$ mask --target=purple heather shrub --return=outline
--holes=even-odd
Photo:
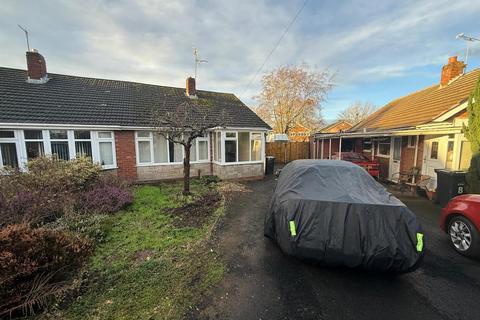
[[[133,202],[133,196],[129,189],[114,186],[99,186],[89,191],[84,192],[80,195],[79,206],[79,211],[87,213],[113,213],[120,210]]]

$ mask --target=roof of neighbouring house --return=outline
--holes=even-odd
[[[340,131],[341,130],[347,130],[351,128],[352,126],[350,123],[344,120],[338,120],[324,127],[319,130],[320,133],[335,133]]]
[[[480,76],[480,69],[475,69],[452,80],[448,85],[442,86],[436,84],[392,101],[350,129],[349,131],[358,131],[365,130],[369,131],[387,129],[411,127],[431,122],[436,118],[466,101],[473,90]]]
[[[178,106],[183,103],[190,103],[207,111],[212,118],[223,112],[225,115],[224,126],[229,127],[261,128],[270,129],[270,127],[239,99],[234,94],[197,90],[197,99],[191,99],[185,95],[185,88],[170,87],[124,81],[90,78],[48,73],[49,81],[43,84],[26,83],[27,76],[25,70],[0,67],[0,123],[53,124],[61,124],[134,127],[152,127],[152,111],[157,109],[161,112],[175,111]]]

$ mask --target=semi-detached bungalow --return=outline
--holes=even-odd
[[[466,65],[452,56],[442,70],[440,83],[423,89],[392,101],[346,132],[332,133],[318,133],[314,135],[314,144],[313,153],[315,158],[330,158],[334,153],[349,151],[360,152],[371,158],[380,161],[380,178],[397,181],[400,173],[412,173],[411,181],[428,180],[427,188],[434,192],[437,183],[435,169],[440,168],[446,168],[454,170],[463,170],[469,167],[471,156],[470,144],[462,132],[462,127],[468,120],[466,109],[469,95],[473,90],[480,75],[480,68],[464,73]]]
[[[220,128],[213,128],[205,136],[196,139],[191,156],[191,175],[216,175],[223,179],[240,178],[255,178],[263,176],[265,156],[265,134],[271,128],[233,94],[196,90],[194,78],[188,78],[186,88],[178,88],[123,81],[89,78],[58,74],[47,74],[45,59],[34,49],[26,53],[27,61],[27,70],[0,67],[0,168],[5,166],[24,168],[28,160],[44,154],[55,154],[60,158],[68,160],[80,155],[90,157],[106,170],[115,171],[119,176],[138,181],[182,178],[184,151],[181,145],[173,144],[157,133],[152,125],[152,111],[159,108],[162,112],[175,111],[178,106],[196,99],[207,105],[213,116],[221,113],[225,115],[224,125]]]

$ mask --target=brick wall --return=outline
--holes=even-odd
[[[135,144],[134,131],[115,131],[115,145],[117,165],[118,168],[117,171],[118,176],[132,180],[136,180],[137,178],[136,158],[135,151]]]
[[[183,178],[183,164],[171,164],[167,165],[141,166],[137,168],[138,177],[138,181],[154,181],[159,180],[178,179]],[[210,163],[206,162],[208,163],[191,164],[190,173],[191,177],[197,177],[200,173],[200,176],[209,175],[211,174],[210,167]]]
[[[214,167],[214,175],[218,176],[222,179],[231,179],[254,178],[262,178],[264,175],[264,164],[262,163],[251,164],[245,163],[247,164],[226,165],[222,165],[214,164],[213,169]]]

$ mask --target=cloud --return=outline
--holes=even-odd
[[[256,104],[251,98],[260,90],[261,75],[246,89],[249,82],[300,6],[304,1],[212,1],[156,1],[152,0],[122,1],[57,1],[44,2],[32,1],[4,2],[0,8],[0,60],[3,66],[25,68],[25,40],[16,23],[22,24],[30,30],[32,45],[45,55],[49,72],[53,72],[95,77],[119,79],[183,87],[186,76],[193,74],[192,47],[197,47],[208,62],[200,66],[198,83],[200,88],[218,91],[234,92],[249,104]],[[474,32],[480,10],[480,2],[466,1],[427,0],[398,2],[332,1],[310,1],[266,65],[263,73],[282,64],[308,63],[319,68],[338,70],[336,92],[342,94],[341,101],[362,100],[362,86],[374,90],[373,84],[408,77],[413,74],[431,81],[434,72],[436,77],[440,66],[450,54],[462,54],[466,44],[454,39],[457,32]],[[480,57],[478,47],[473,47],[472,54],[473,65]],[[337,110],[339,102],[331,101]],[[324,110],[329,109],[328,101]]]

